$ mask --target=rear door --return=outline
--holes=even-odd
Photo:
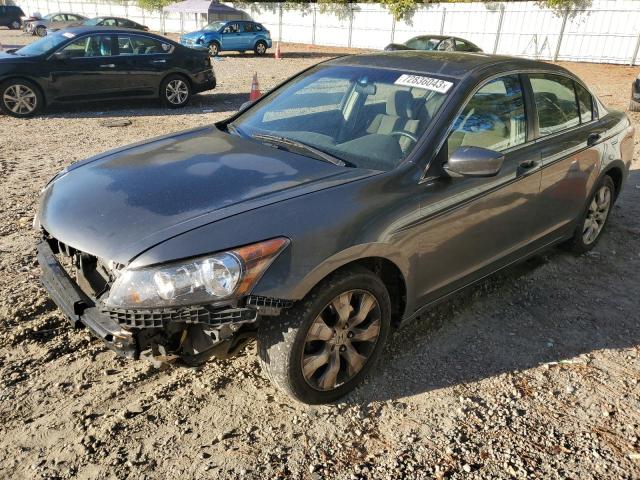
[[[157,96],[160,84],[166,73],[172,66],[173,45],[143,34],[129,33],[118,33],[118,50],[120,62],[118,71],[124,79],[125,86],[122,92],[128,96]]]
[[[598,174],[598,166],[603,154],[604,146],[598,142],[603,130],[599,128],[591,95],[582,85],[567,76],[545,73],[529,75],[536,111],[537,144],[541,154],[542,164],[541,194],[548,231],[571,227],[572,223],[581,213],[587,197]]]
[[[244,22],[240,24],[241,26],[241,30],[240,41],[243,47],[243,50],[253,50],[257,34],[254,23],[250,22]]]
[[[50,85],[53,99],[60,101],[67,101],[99,99],[118,95],[124,84],[124,79],[117,72],[118,57],[115,48],[115,40],[111,34],[93,34],[83,36],[72,41],[58,51],[62,53],[63,58],[52,56],[46,61],[50,63]],[[69,32],[65,32],[65,35],[74,36]]]

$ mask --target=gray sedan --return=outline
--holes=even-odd
[[[70,26],[76,25],[88,18],[78,14],[58,12],[46,15],[40,19],[29,21],[25,27],[26,32],[42,37],[46,36],[48,32],[66,28]]]
[[[591,250],[602,235],[612,207],[625,183],[633,154],[634,130],[625,114],[606,108],[581,80],[562,67],[525,59],[460,53],[410,51],[342,57],[309,68],[226,121],[125,147],[70,166],[45,187],[35,225],[42,238],[37,249],[46,289],[74,325],[84,325],[120,355],[159,363],[178,360],[195,365],[213,356],[223,358],[238,352],[249,339],[257,338],[259,359],[268,378],[294,398],[307,403],[332,402],[356,387],[371,370],[392,330],[428,311],[437,302],[507,266],[558,244],[578,254]]]

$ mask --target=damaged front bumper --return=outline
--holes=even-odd
[[[278,315],[282,309],[289,306],[289,302],[261,297],[250,296],[242,300],[242,305],[201,305],[170,309],[129,310],[125,309],[106,309],[100,302],[88,295],[70,275],[57,258],[56,253],[64,250],[54,241],[55,252],[50,243],[52,239],[44,239],[38,243],[38,261],[42,270],[42,283],[60,309],[74,327],[85,326],[109,348],[122,357],[137,359],[142,357],[155,363],[162,363],[180,358],[191,364],[201,363],[211,357],[225,358],[236,353],[253,335],[260,315]]]

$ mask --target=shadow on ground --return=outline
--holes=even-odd
[[[635,169],[631,174],[624,191],[615,207],[604,235],[592,253],[577,257],[558,248],[507,269],[457,295],[437,307],[426,316],[402,328],[392,337],[378,365],[370,375],[368,383],[347,397],[348,402],[366,404],[374,400],[383,401],[408,397],[429,391],[479,381],[505,373],[530,369],[551,362],[561,362],[595,350],[632,348],[640,345],[640,324],[638,320],[636,295],[640,265],[640,171]]]

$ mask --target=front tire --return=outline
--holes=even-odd
[[[22,118],[30,117],[38,113],[41,109],[44,103],[44,99],[40,90],[36,84],[26,79],[11,79],[0,84],[0,111],[11,116]]]
[[[160,94],[161,98],[166,106],[170,108],[180,108],[185,106],[189,102],[191,95],[191,87],[189,81],[181,75],[174,74],[169,76],[161,83]]]
[[[209,54],[211,57],[215,57],[219,55],[220,51],[220,46],[217,42],[213,42],[208,45]]]
[[[302,300],[286,311],[278,318],[263,318],[258,334],[258,354],[263,371],[278,388],[299,401],[310,404],[319,404],[332,402],[348,393],[360,383],[375,363],[387,339],[391,322],[391,305],[388,291],[378,276],[363,267],[334,274],[318,285]]]
[[[36,27],[35,32],[35,34],[39,37],[44,37],[47,35],[47,31],[46,27],[45,27],[41,25],[41,26]]]
[[[258,56],[264,56],[267,50],[267,44],[263,41],[258,41],[255,46],[254,49],[254,53]]]
[[[577,254],[583,254],[595,247],[604,229],[614,202],[616,192],[614,183],[610,176],[606,175],[600,179],[596,185],[584,211],[579,221],[573,236],[566,245],[569,250]]]

